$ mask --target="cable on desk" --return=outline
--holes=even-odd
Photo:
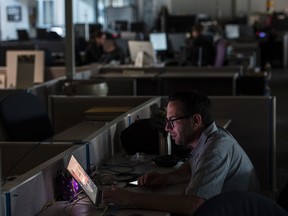
[[[107,212],[109,210],[109,206],[107,204],[104,209],[100,215],[100,216],[104,216]]]
[[[46,209],[54,204],[55,204],[55,203],[57,199],[58,198],[55,199],[44,204],[44,205],[40,211],[37,215],[41,215],[41,213],[43,213]]]
[[[99,168],[99,170],[106,170],[110,171],[114,173],[122,173],[122,174],[126,173],[130,173],[134,171],[135,171],[135,167],[137,166],[133,165],[130,165],[125,163],[121,163],[116,165],[107,164]],[[116,168],[126,168],[129,170],[122,171],[116,170]]]

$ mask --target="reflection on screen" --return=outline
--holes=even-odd
[[[167,49],[167,38],[165,33],[150,33],[149,38],[150,36],[150,40],[153,46],[153,49],[156,51],[166,51]]]
[[[67,168],[71,174],[80,185],[85,192],[93,203],[95,204],[96,202],[97,191],[97,187],[96,186],[92,180],[84,170],[73,155],[72,155],[68,165]]]

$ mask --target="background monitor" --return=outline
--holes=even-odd
[[[150,38],[150,42],[152,43],[154,51],[166,51],[168,47],[167,44],[167,37],[166,33],[150,33],[149,38]]]
[[[18,40],[30,40],[30,37],[27,30],[25,29],[17,29],[17,32]]]
[[[193,26],[195,23],[196,19],[196,15],[169,15],[167,18],[167,28],[168,32],[191,32],[191,30]]]
[[[156,58],[154,50],[151,42],[149,41],[128,41],[128,45],[130,56],[131,61],[134,62],[135,62],[136,56],[137,58],[138,53],[142,51],[152,59],[153,59],[154,62],[156,62]]]
[[[225,37],[228,39],[238,39],[240,36],[240,32],[239,25],[235,24],[226,24],[224,28],[226,29],[224,29],[225,33]]]
[[[144,32],[145,25],[144,22],[131,22],[130,26],[130,30],[134,32],[138,32],[138,33],[140,32]]]
[[[128,29],[128,21],[124,20],[115,20],[114,26],[114,30],[117,31],[127,31]]]
[[[171,52],[180,52],[181,48],[186,47],[186,33],[168,33],[168,47]]]
[[[36,39],[44,40],[47,39],[47,29],[45,28],[36,28]]]
[[[249,25],[240,25],[239,28],[239,34],[241,38],[247,39],[252,38],[250,39],[255,39],[255,32],[253,26]]]
[[[7,51],[7,64],[6,62],[7,67],[6,71],[7,81],[6,88],[27,88],[33,86],[34,83],[42,83],[44,80],[44,51],[37,50],[37,51],[33,50],[27,51],[16,50],[14,51]]]

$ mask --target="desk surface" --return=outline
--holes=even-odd
[[[84,200],[74,205],[68,204],[67,205],[65,201],[60,201],[55,203],[51,206],[46,209],[41,213],[40,212],[39,216],[63,216],[67,215],[88,216],[98,216],[102,215],[103,211],[104,210],[97,210],[90,204],[88,200]],[[153,211],[138,209],[112,209],[107,211],[105,215],[109,216],[107,215],[113,216],[111,215],[120,216],[169,216],[170,214],[166,212]]]
[[[58,201],[54,203],[49,207],[48,207],[39,214],[41,216],[54,216],[69,215],[92,216],[102,215],[103,210],[97,210],[88,199],[89,198],[85,197],[81,201],[72,203],[73,204],[68,204],[64,201]],[[157,171],[161,172],[170,170],[175,168],[163,168],[159,167],[152,163],[151,158],[152,160],[153,156],[149,155],[144,156],[144,161],[139,163],[137,166],[135,161],[131,160],[131,156],[128,155],[123,152],[119,152],[113,156],[109,161],[108,159],[106,166],[112,167],[114,164],[114,170],[118,168],[120,170],[126,169],[122,164],[134,164],[136,169],[134,171],[138,173],[144,171]],[[171,215],[167,212],[152,211],[148,210],[136,209],[112,209],[114,208],[108,210],[105,215],[126,216],[168,216]],[[179,185],[168,187],[164,189],[147,190],[143,191],[146,192],[151,193],[155,192],[160,193],[166,193],[164,194],[182,192],[181,188],[183,189],[185,185],[179,183]],[[136,187],[128,187],[127,190],[141,192],[142,190]],[[104,169],[99,171],[103,174],[107,174]]]

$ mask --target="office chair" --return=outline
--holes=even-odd
[[[272,200],[262,195],[256,193],[244,191],[232,191],[217,195],[214,197],[208,200],[202,205],[197,209],[193,216],[227,216],[272,216],[270,215],[277,216],[287,216],[288,214],[282,207]]]
[[[220,67],[224,65],[225,58],[226,54],[226,43],[224,39],[221,39],[217,40],[214,44],[216,53],[215,58],[214,67]]]
[[[4,133],[7,141],[43,141],[53,136],[53,130],[52,125],[49,118],[48,113],[44,105],[40,99],[35,95],[31,93],[25,92],[16,92],[3,97],[0,102],[0,112],[1,126],[3,127]]]

